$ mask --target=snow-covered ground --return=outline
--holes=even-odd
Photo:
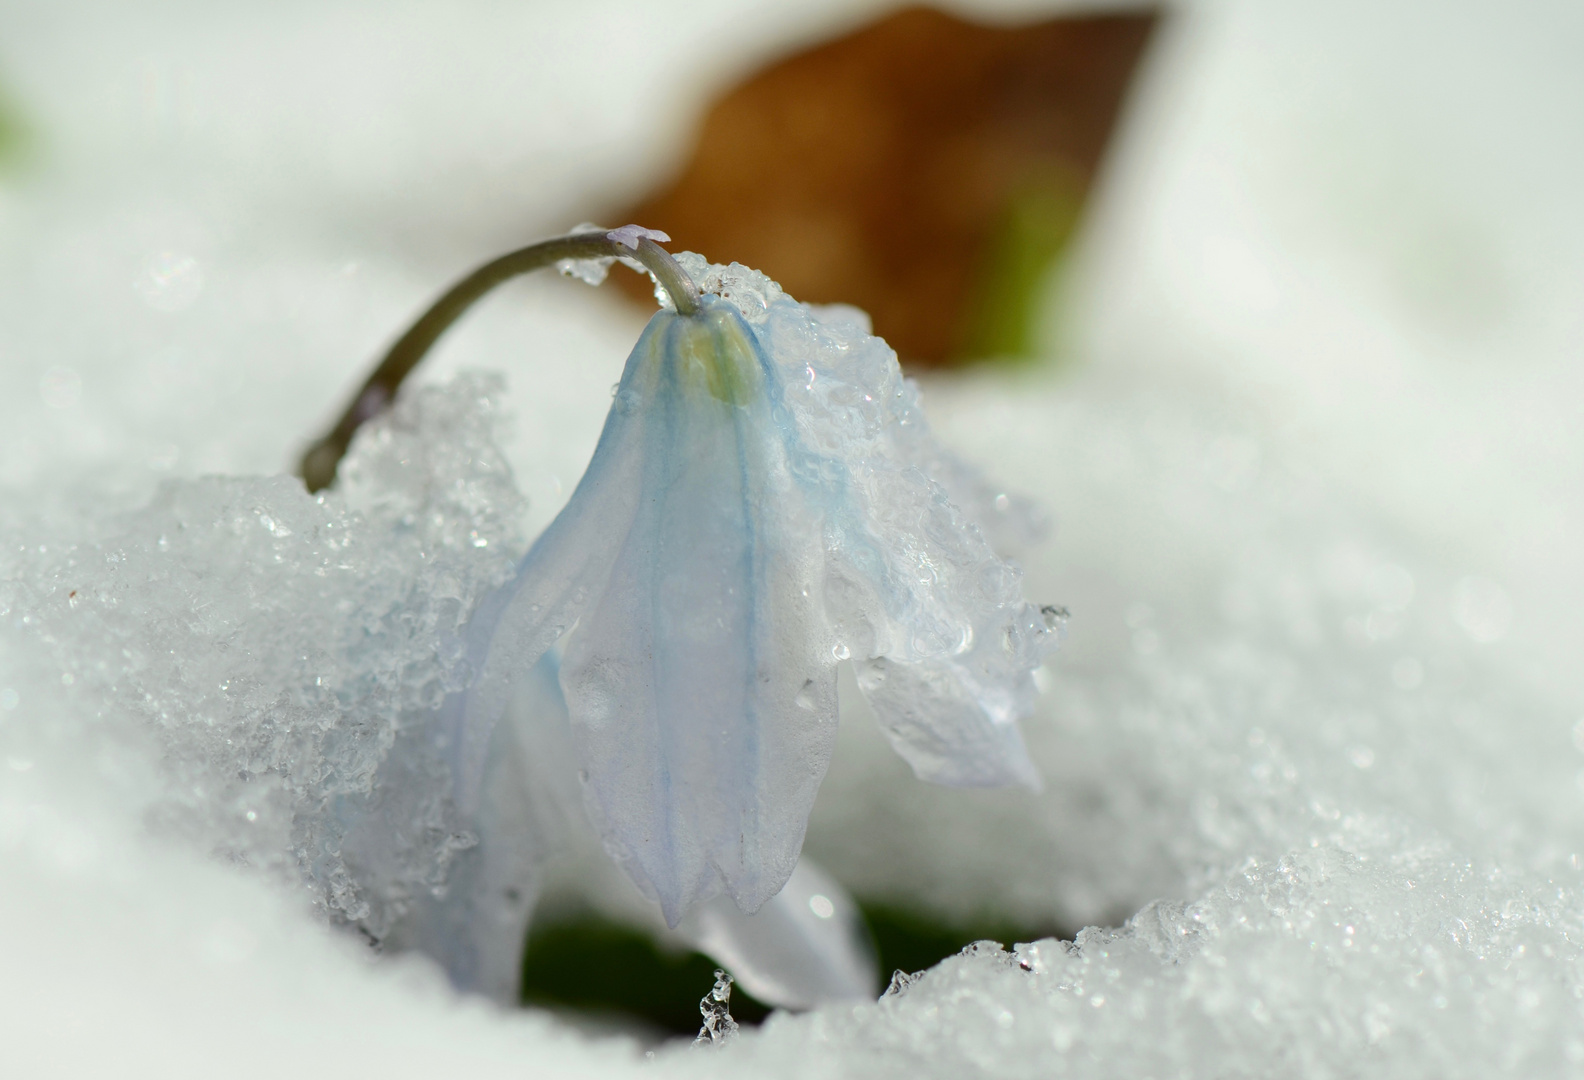
[[[938,377],[923,390],[937,432],[1056,517],[1055,541],[1022,553],[1030,597],[1067,604],[1073,621],[1027,735],[1045,791],[962,792],[921,785],[883,743],[849,684],[835,760],[814,811],[806,850],[859,895],[1104,931],[951,959],[877,1003],[780,1017],[718,1052],[642,1051],[453,995],[436,969],[414,958],[377,959],[323,923],[288,875],[213,857],[245,822],[279,825],[273,806],[226,802],[181,756],[290,689],[305,731],[372,665],[419,695],[445,672],[400,667],[407,634],[437,633],[500,567],[444,530],[480,510],[467,491],[499,492],[477,429],[433,427],[435,476],[482,469],[427,535],[406,534],[388,499],[356,522],[274,480],[391,333],[446,281],[480,258],[587,218],[682,153],[688,116],[711,88],[792,39],[859,20],[873,6],[700,4],[688,9],[615,2],[572,6],[9,5],[0,75],[34,132],[32,157],[0,180],[0,1010],[4,1075],[621,1075],[642,1070],[720,1075],[1533,1076],[1584,1073],[1584,619],[1584,202],[1584,16],[1572,5],[1196,4],[1167,25],[1052,323],[1055,361],[1037,370]],[[570,281],[535,281],[504,292],[445,342],[426,381],[472,366],[505,373],[503,442],[534,533],[558,510],[588,457],[640,316]],[[384,659],[336,652],[337,596],[317,588],[301,526],[363,530],[349,595],[393,649]],[[196,567],[189,579],[160,568],[162,529],[186,522]],[[165,649],[221,638],[239,645],[157,679]],[[111,612],[63,599],[76,578],[131,599]],[[147,623],[147,656],[109,651]],[[426,551],[462,551],[433,579]],[[261,579],[258,563],[278,556],[292,574]]]

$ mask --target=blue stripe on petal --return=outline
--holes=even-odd
[[[609,846],[640,885],[658,899],[669,923],[722,884],[749,911],[779,890],[794,867],[813,800],[834,740],[834,669],[816,645],[822,638],[816,591],[817,543],[798,523],[785,476],[784,455],[763,388],[765,364],[742,320],[717,304],[693,319],[664,314],[666,334],[653,336],[640,362],[656,369],[644,486],[632,525],[613,564],[607,589],[569,638],[561,673],[585,770],[589,805]]]

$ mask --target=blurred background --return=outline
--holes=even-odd
[[[930,392],[1005,394],[1103,372],[1168,395],[1202,383],[1231,428],[1261,435],[1223,443],[1209,467],[1234,488],[1274,445],[1407,536],[1437,537],[1500,580],[1528,617],[1501,628],[1533,659],[1534,679],[1572,692],[1570,610],[1584,573],[1569,549],[1584,487],[1584,379],[1584,8],[1572,3],[959,3],[922,7],[853,0],[533,3],[32,3],[0,4],[0,474],[10,516],[39,509],[64,485],[97,484],[108,506],[136,503],[163,477],[284,470],[393,335],[451,280],[486,258],[585,221],[665,229],[674,247],[762,268],[801,300],[860,305]],[[621,361],[653,305],[647,281],[618,271],[613,290],[548,279],[512,284],[443,342],[424,379],[472,365],[506,370],[518,418],[509,449],[536,533],[560,507],[590,453]],[[863,903],[885,970],[922,968],[981,936],[1009,942],[1119,920],[1176,879],[1147,849],[1126,855],[1132,873],[997,884],[970,859],[915,855],[903,872],[878,853],[909,824],[903,812],[854,834],[864,773],[843,773],[840,757],[831,779],[846,809],[817,811],[808,843]],[[692,1030],[712,964],[655,947],[646,930],[591,902],[572,884],[548,897],[524,961],[530,1000],[635,1016],[663,1031]],[[1021,445],[983,407],[944,426],[989,467]],[[1073,665],[1138,632],[1151,618],[1119,600],[1105,628],[1075,632]],[[1049,560],[1032,579],[1063,600],[1085,589]],[[1022,804],[1004,801],[981,819],[1015,823]],[[1022,461],[1017,475],[1037,478],[1061,461]],[[981,840],[1018,849],[1017,828]]]

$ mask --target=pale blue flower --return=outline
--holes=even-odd
[[[1017,726],[1034,698],[1032,674],[1056,640],[1045,615],[1022,600],[1020,570],[996,556],[965,503],[990,513],[998,502],[929,434],[914,385],[902,378],[894,354],[851,309],[821,310],[795,303],[761,274],[682,260],[706,293],[698,315],[658,312],[632,350],[594,456],[569,503],[523,559],[517,578],[475,618],[475,651],[482,673],[465,706],[458,755],[465,797],[513,678],[565,637],[560,679],[571,717],[587,805],[608,849],[674,925],[691,905],[724,887],[742,909],[752,911],[783,887],[797,861],[810,809],[830,759],[836,732],[836,666],[849,657],[890,741],[921,778],[951,785],[1038,784]]]

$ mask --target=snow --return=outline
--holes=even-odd
[[[314,499],[293,478],[169,480],[140,510],[61,525],[65,536],[31,528],[5,555],[0,595],[9,655],[26,658],[39,674],[11,688],[8,751],[25,762],[37,740],[92,758],[99,740],[132,740],[158,778],[152,785],[125,789],[123,811],[145,820],[152,831],[309,891],[314,905],[382,940],[414,896],[446,881],[454,855],[477,841],[442,803],[450,784],[425,777],[424,719],[469,681],[461,635],[481,597],[507,579],[523,542],[517,531],[519,498],[489,434],[498,380],[476,378],[410,395],[368,432],[346,464],[345,486],[334,495]],[[376,778],[383,769],[411,775],[405,784]],[[405,815],[390,811],[395,789],[409,806]]]
[[[1003,951],[987,944],[895,986],[882,1001],[781,1016],[711,1053],[637,1049],[455,994],[414,955],[375,957],[326,926],[334,856],[310,889],[263,853],[310,841],[275,829],[347,778],[242,776],[204,762],[285,761],[340,693],[364,727],[339,750],[349,767],[456,674],[428,643],[555,514],[587,459],[640,322],[561,281],[494,302],[436,357],[435,384],[461,365],[506,369],[507,389],[415,398],[409,428],[370,445],[363,502],[317,501],[270,477],[337,403],[377,345],[461,268],[521,241],[558,231],[589,208],[590,178],[635,175],[633,155],[662,159],[701,81],[656,104],[664,74],[832,23],[765,5],[755,16],[699,8],[698,27],[632,5],[598,84],[555,57],[529,16],[475,7],[438,29],[415,8],[382,20],[337,8],[329,23],[170,6],[123,15],[19,8],[0,69],[44,133],[43,164],[0,180],[0,932],[5,1061],[17,1075],[1571,1075],[1581,1071],[1580,146],[1570,8],[1204,5],[1182,14],[1139,102],[1058,322],[1063,364],[1019,374],[949,376],[922,389],[936,433],[1055,518],[1054,539],[1010,542],[1029,597],[1073,614],[1025,735],[1043,790],[960,791],[918,783],[867,716],[855,677],[839,685],[843,716],[831,769],[815,803],[805,851],[853,894],[908,901],[944,914],[1111,927]],[[466,403],[487,399],[516,418],[501,437],[527,510],[471,546],[471,522],[505,496]],[[402,58],[439,41],[474,48],[474,72],[510,73],[498,107]],[[208,534],[213,580],[159,557],[160,530]],[[449,826],[425,837],[392,880],[410,891],[444,857]],[[567,9],[554,25],[586,41],[618,9]],[[324,538],[345,533],[368,558],[334,580]],[[587,861],[546,869],[619,906]],[[292,717],[292,732],[247,745],[253,716]],[[379,668],[318,664],[363,640]],[[471,475],[474,487],[433,491],[409,478]],[[504,129],[520,148],[504,163],[487,150]],[[337,599],[355,597],[363,621],[337,621]]]
[[[659,242],[670,242],[669,235],[661,231],[647,229],[637,225],[630,224],[608,232],[607,237],[613,241],[618,242],[636,252],[640,240],[647,238]]]

